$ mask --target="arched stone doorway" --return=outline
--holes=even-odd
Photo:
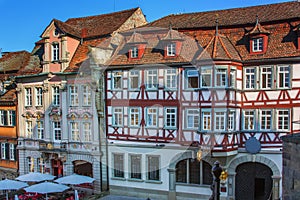
[[[271,196],[273,182],[272,177],[273,174],[271,169],[267,166],[263,164],[254,162],[249,162],[238,165],[236,169],[236,177],[235,192],[236,200],[268,200]]]
[[[74,173],[81,175],[83,175],[93,177],[93,169],[92,164],[86,161],[82,160],[75,160],[77,161],[73,161],[74,171]]]
[[[228,165],[227,171],[228,173],[228,198],[231,199],[236,200],[236,198],[235,191],[236,193],[235,187],[237,186],[236,181],[236,170],[238,166],[244,163],[260,163],[265,165],[269,167],[269,168],[272,172],[273,176],[271,177],[272,179],[272,199],[279,199],[280,193],[280,185],[281,175],[280,171],[278,167],[273,160],[270,159],[262,155],[257,154],[255,155],[243,155],[239,156],[232,160],[231,161]]]

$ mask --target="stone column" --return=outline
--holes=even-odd
[[[176,169],[168,169],[169,175],[169,189],[168,200],[176,200],[176,184],[175,186],[176,180]]]
[[[51,59],[50,55],[51,57],[50,52],[50,43],[49,38],[45,38],[45,43],[43,61],[43,72],[49,72],[49,64]]]
[[[281,177],[279,176],[272,176],[273,182],[273,187],[272,192],[273,190],[272,200],[279,200],[280,198],[280,183]]]
[[[61,41],[61,62],[62,60],[61,67],[61,71],[62,71],[67,68],[68,64],[68,58],[67,45],[67,41],[66,36],[62,36]]]

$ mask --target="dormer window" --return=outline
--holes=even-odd
[[[58,61],[59,59],[59,44],[57,43],[53,43],[52,46],[52,61]]]
[[[167,45],[167,56],[175,56],[176,54],[176,44],[174,43],[170,43],[168,44]]]
[[[261,37],[257,38],[253,38],[252,41],[252,52],[262,52],[263,50],[263,38]]]
[[[131,46],[130,53],[130,58],[138,58],[138,47],[134,46],[132,48]]]
[[[263,27],[259,22],[258,20],[258,16],[257,15],[256,22],[256,23],[253,29],[249,31],[246,35],[248,35],[250,40],[249,41],[249,50],[250,54],[263,54],[267,52],[268,42],[268,35],[271,33]]]

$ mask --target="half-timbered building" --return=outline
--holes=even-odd
[[[110,189],[112,193],[161,199],[208,199],[211,194],[210,185],[212,181],[211,168],[217,159],[229,176],[221,181],[221,199],[279,199],[281,195],[282,147],[281,136],[299,131],[300,95],[299,85],[300,27],[300,2],[283,3],[197,13],[170,15],[155,21],[144,27],[125,32],[118,36],[119,42],[111,53],[112,57],[108,63],[97,63],[97,58],[104,47],[98,47],[93,56],[93,65],[98,65],[103,71],[101,80],[104,84],[105,101],[106,133],[108,140],[108,156]]]

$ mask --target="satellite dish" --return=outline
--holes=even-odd
[[[261,148],[261,144],[256,138],[252,136],[252,137],[249,138],[245,143],[245,145],[246,151],[252,154],[255,154],[260,152]]]

